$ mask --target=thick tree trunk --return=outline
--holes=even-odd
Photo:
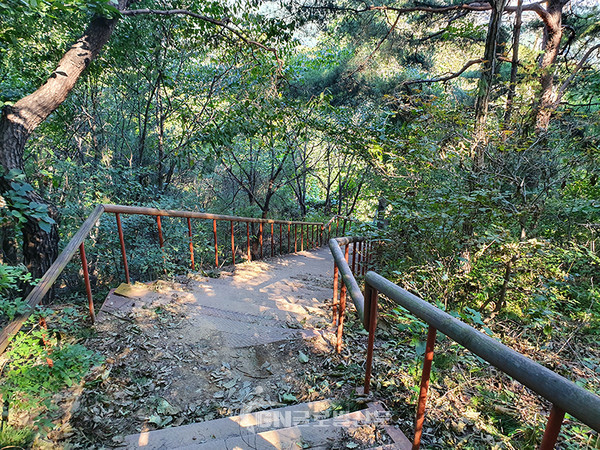
[[[555,108],[554,75],[554,67],[560,48],[560,44],[563,33],[562,28],[562,9],[569,0],[549,0],[547,4],[546,13],[540,16],[544,23],[543,53],[540,62],[539,67],[541,72],[540,81],[540,89],[537,102],[534,108],[536,135],[545,132],[548,128],[551,116]]]
[[[26,222],[23,226],[22,232],[23,236],[23,251],[24,263],[32,275],[33,279],[39,279],[50,267],[59,254],[58,244],[59,240],[58,230],[59,216],[57,208],[34,191],[29,191],[28,200],[47,205],[48,209],[48,215],[56,222],[51,226],[50,233],[42,230],[37,219],[28,217]]]
[[[44,85],[12,106],[5,107],[0,118],[0,159],[4,172],[0,180],[0,192],[4,193],[11,190],[10,182],[5,175],[13,168],[24,172],[23,156],[26,143],[33,132],[68,96],[80,76],[111,36],[117,19],[94,18],[83,35],[63,56],[56,69],[50,76]],[[40,228],[37,219],[29,218],[23,227],[23,247],[24,261],[34,278],[38,278],[47,270],[58,254],[58,231],[55,223],[48,234]],[[36,193],[30,190],[29,200],[48,205],[50,217],[57,219],[56,209]]]
[[[15,228],[13,224],[8,223],[0,227],[1,238],[2,246],[2,258],[0,262],[4,264],[12,265],[16,265],[18,262],[18,247],[16,238],[15,233]]]

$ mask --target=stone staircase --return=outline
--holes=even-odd
[[[238,266],[232,272],[222,271],[218,279],[192,274],[169,282],[123,285],[109,294],[98,316],[98,336],[123,336],[123,320],[136,326],[139,331],[135,341],[140,347],[132,349],[126,358],[132,358],[145,352],[154,364],[163,361],[170,374],[166,382],[169,386],[150,394],[163,397],[174,410],[184,411],[194,404],[204,404],[217,398],[237,415],[215,419],[199,416],[199,422],[159,429],[145,421],[129,428],[140,432],[124,436],[122,443],[127,449],[320,449],[371,448],[377,442],[389,442],[381,448],[410,448],[410,444],[402,433],[387,423],[387,413],[379,403],[372,403],[357,411],[340,411],[333,400],[322,400],[281,407],[281,400],[278,396],[286,377],[302,376],[307,367],[334,351],[331,342],[335,339],[330,324],[330,312],[324,303],[331,299],[332,261],[328,248]],[[167,309],[170,313],[166,329],[156,322]],[[140,365],[140,360],[125,359],[123,364]],[[303,354],[305,361],[298,361],[298,354]],[[108,342],[103,349],[117,344]],[[376,440],[375,433],[386,438]],[[148,371],[157,372],[153,364]]]

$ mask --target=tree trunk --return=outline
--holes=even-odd
[[[376,214],[376,225],[378,229],[382,230],[386,227],[385,212],[388,205],[388,202],[386,198],[381,195],[378,200],[378,204]]]
[[[540,59],[539,67],[541,72],[540,81],[540,89],[537,103],[534,108],[536,135],[546,131],[549,125],[550,119],[555,107],[554,79],[554,66],[559,52],[562,35],[562,9],[569,0],[548,0],[546,13],[541,16],[544,23],[543,53]]]
[[[160,86],[156,90],[157,112],[156,111],[157,121],[157,133],[158,137],[157,148],[158,153],[157,158],[157,183],[158,191],[161,192],[163,191],[163,184],[164,180],[163,175],[164,143],[164,121],[165,115],[163,114],[162,105],[160,94]],[[156,82],[159,84],[159,81]],[[159,79],[160,81],[160,74]]]
[[[484,166],[484,152],[487,141],[486,131],[486,127],[489,105],[489,100],[495,72],[497,59],[496,52],[501,23],[502,16],[507,0],[489,1],[492,7],[486,40],[482,73],[479,82],[475,108],[475,125],[474,136],[475,140],[474,149],[474,164],[476,171],[481,171]]]
[[[0,193],[11,190],[10,182],[5,176],[12,168],[24,172],[24,149],[29,138],[34,131],[68,96],[80,76],[111,36],[117,20],[96,17],[91,22],[84,34],[63,56],[58,66],[45,83],[33,93],[23,98],[13,105],[4,107],[0,120],[0,161],[4,170],[4,176],[0,178]],[[34,278],[38,278],[47,270],[58,254],[58,239],[57,224],[53,225],[49,234],[40,228],[37,219],[28,218],[23,228],[23,247],[24,261]],[[57,219],[57,210],[33,191],[29,191],[29,200],[48,205],[50,218]],[[121,8],[126,6],[127,0],[122,0]]]
[[[506,128],[511,118],[515,94],[516,92],[516,82],[519,60],[519,54],[520,34],[522,23],[522,12],[523,0],[518,0],[513,35],[513,52],[511,66],[511,70],[509,86],[507,97],[506,108],[504,118],[504,127]]]
[[[9,223],[6,223],[0,227],[1,238],[2,244],[2,258],[0,262],[4,264],[11,265],[16,265],[18,262],[18,246],[15,234],[15,228],[13,224]]]
[[[49,233],[40,228],[38,220],[34,218],[28,217],[22,229],[23,239],[23,252],[24,264],[26,265],[34,280],[41,278],[50,267],[59,254],[58,244],[59,240],[58,230],[59,216],[57,208],[34,191],[30,191],[27,198],[31,201],[44,204],[48,207],[48,215],[56,222],[52,225]]]

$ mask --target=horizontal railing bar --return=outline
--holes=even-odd
[[[339,246],[349,244],[355,242],[363,241],[367,240],[367,236],[354,236],[348,237],[350,236],[346,236],[344,237],[340,237],[332,238],[332,240],[335,240]]]
[[[366,276],[365,282],[403,307],[413,314],[502,371],[592,428],[600,432],[600,397],[541,365],[443,311],[401,288],[375,272],[369,271]]]
[[[64,269],[105,210],[102,205],[98,205],[69,242],[51,266],[25,299],[28,309],[23,313],[18,316],[0,331],[0,354],[4,352],[10,340],[20,329],[28,318],[35,307],[39,304],[50,289],[60,274]]]
[[[206,213],[189,211],[173,210],[166,210],[154,208],[128,206],[105,204],[103,205],[105,212],[135,215],[144,215],[170,217],[190,218],[227,221],[233,221],[253,223],[282,224],[313,225],[323,226],[322,222],[285,221],[279,220],[246,217],[226,215],[221,215]]]
[[[360,288],[355,279],[342,251],[341,246],[354,242],[360,241],[366,239],[363,237],[343,237],[341,238],[332,238],[329,242],[329,247],[347,290],[357,311],[359,317],[364,327],[368,330],[369,326],[367,317],[365,317],[365,300]]]

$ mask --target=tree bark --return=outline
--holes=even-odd
[[[555,108],[554,77],[554,66],[559,52],[561,39],[563,34],[562,27],[562,9],[569,0],[549,0],[547,4],[546,12],[540,16],[544,23],[543,53],[539,63],[539,67],[541,72],[540,79],[540,88],[537,102],[534,107],[535,121],[535,127],[536,135],[545,132],[548,128],[551,116]]]
[[[502,17],[507,0],[496,0],[489,3],[492,7],[486,40],[483,66],[478,88],[475,109],[475,125],[474,166],[477,171],[481,171],[484,166],[484,152],[487,141],[486,131],[486,127],[491,89],[493,84],[497,60],[496,52]]]
[[[24,172],[24,149],[29,138],[36,128],[54,111],[64,102],[82,73],[96,56],[109,39],[114,29],[117,19],[108,19],[96,16],[91,22],[82,37],[64,54],[57,67],[44,84],[33,93],[23,98],[13,105],[4,108],[0,117],[0,159],[4,172],[0,180],[0,192],[4,193],[12,189],[6,175],[12,168]],[[29,217],[23,227],[23,249],[24,261],[34,278],[39,278],[50,266],[58,254],[58,237],[57,224],[53,225],[49,234],[40,228],[37,219]],[[58,220],[56,208],[34,191],[30,191],[28,195],[29,200],[48,205],[49,214],[54,220]],[[123,9],[129,0],[121,0]]]
[[[509,86],[507,97],[506,108],[504,118],[504,126],[506,127],[510,121],[512,113],[515,94],[516,92],[517,76],[519,60],[519,55],[520,35],[522,23],[522,12],[523,0],[518,0],[513,35],[513,52],[511,66],[511,70]]]

